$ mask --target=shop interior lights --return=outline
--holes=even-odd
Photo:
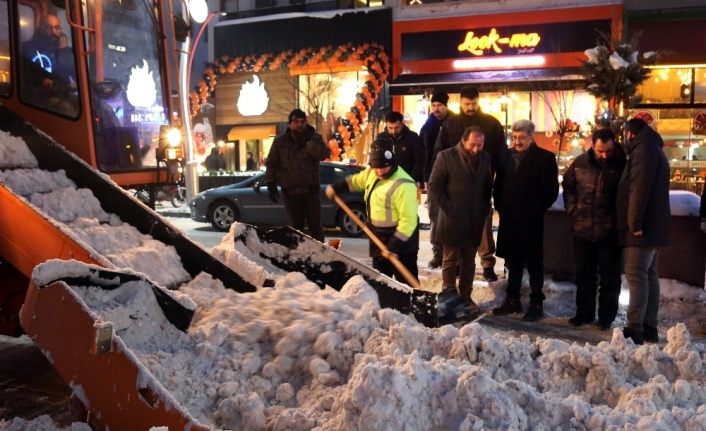
[[[536,66],[541,66],[545,64],[545,57],[541,55],[529,55],[527,56],[505,57],[466,59],[454,60],[453,65],[454,69],[459,70],[489,69],[496,68],[510,68]]]

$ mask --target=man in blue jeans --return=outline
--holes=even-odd
[[[670,205],[669,200],[669,165],[662,149],[664,144],[660,135],[640,119],[634,118],[625,123],[626,147],[629,158],[618,187],[617,200],[617,219],[619,240],[624,247],[624,271],[628,284],[630,295],[627,317],[629,322],[623,330],[624,336],[632,339],[635,344],[641,344],[645,341],[658,343],[658,312],[660,296],[660,288],[658,274],[658,249],[669,244]]]

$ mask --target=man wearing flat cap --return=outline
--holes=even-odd
[[[425,151],[425,159],[424,180],[428,184],[430,176],[437,154],[434,150],[434,146],[440,129],[445,121],[450,117],[454,115],[447,107],[449,98],[448,94],[444,92],[435,92],[431,98],[431,111],[427,120],[420,130],[420,135]],[[428,264],[430,268],[440,268],[443,256],[443,246],[434,240],[438,207],[435,202],[429,195],[427,201],[430,221],[432,253],[432,258]]]
[[[277,203],[279,198],[278,184],[282,191],[284,205],[290,219],[291,226],[296,229],[302,231],[306,225],[311,236],[316,239],[323,242],[324,236],[321,221],[321,210],[319,168],[320,162],[328,157],[330,153],[321,136],[307,122],[306,114],[300,109],[293,109],[288,117],[289,125],[285,132],[275,138],[267,158],[265,179],[270,197],[273,202]]]
[[[401,262],[415,278],[418,278],[417,258],[419,246],[418,205],[416,184],[410,175],[398,166],[397,157],[394,153],[394,144],[390,138],[382,134],[372,143],[369,155],[369,167],[359,173],[351,175],[328,186],[326,192],[328,198],[333,198],[334,193],[340,195],[349,191],[363,192],[368,216],[368,224],[373,232],[386,246],[389,251],[396,254]],[[370,240],[369,252],[373,262],[373,267],[384,274],[395,277],[399,282],[407,283],[404,278],[386,258],[382,256],[380,249]]]

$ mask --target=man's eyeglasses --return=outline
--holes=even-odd
[[[529,139],[529,136],[517,135],[512,135],[510,139],[512,140],[510,141],[515,141]]]

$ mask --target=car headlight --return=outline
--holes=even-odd
[[[205,200],[205,197],[202,193],[195,195],[191,202],[191,206],[195,206],[201,202],[201,201]]]

